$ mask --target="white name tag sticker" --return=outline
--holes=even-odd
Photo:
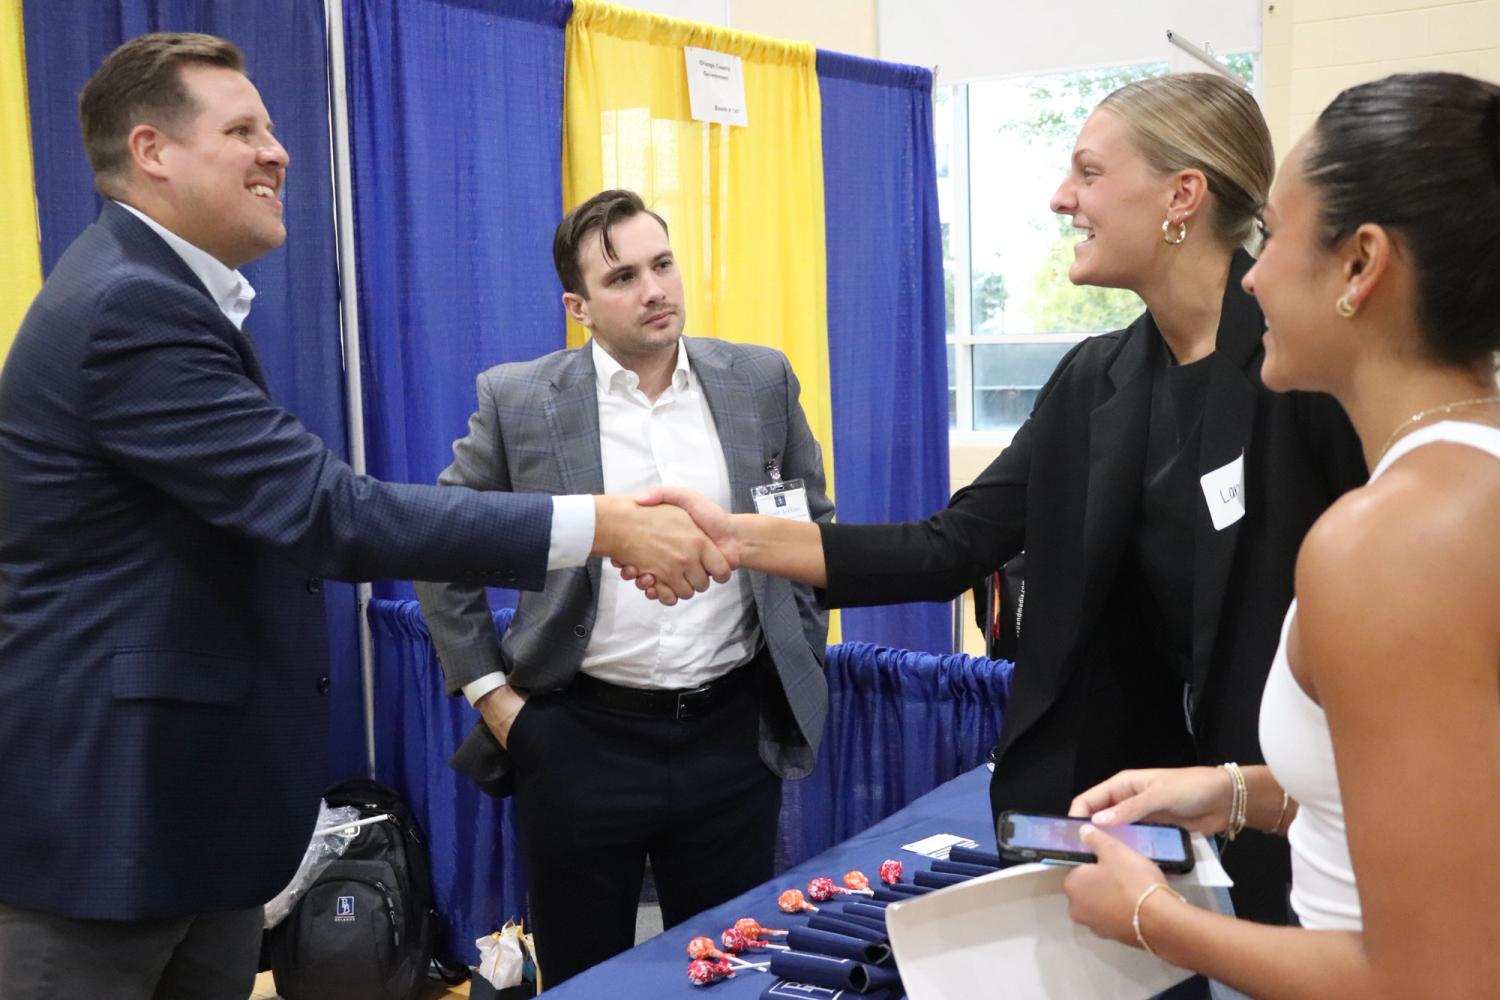
[[[1225,465],[1202,476],[1200,481],[1207,505],[1215,530],[1222,530],[1243,518],[1246,513],[1244,479],[1244,457],[1242,452],[1239,457]]]
[[[758,514],[793,520],[807,521],[811,520],[804,480],[799,478],[785,481],[778,481],[752,488],[752,498]]]
[[[748,126],[743,67],[740,57],[685,45],[684,49],[691,116],[694,120],[740,126]]]

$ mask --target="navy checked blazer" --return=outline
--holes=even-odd
[[[25,317],[0,379],[0,815],[0,902],[77,918],[141,919],[255,906],[284,888],[304,852],[328,776],[325,763],[327,647],[319,578],[438,577],[534,589],[543,583],[551,520],[550,499],[378,482],[355,474],[269,396],[251,342],[227,320],[180,257],[141,221],[112,202],[63,255]]]
[[[495,366],[477,377],[478,409],[471,417],[468,436],[454,443],[454,461],[439,477],[440,484],[498,491],[521,490],[563,494],[603,492],[596,372],[588,345],[531,361]],[[583,567],[553,571],[542,593],[523,594],[503,642],[497,640],[484,588],[467,582],[418,584],[417,592],[452,694],[484,675],[503,670],[522,691],[550,691],[565,687],[577,672],[593,629],[602,563],[595,557]],[[765,482],[767,462],[776,459],[785,479],[805,479],[812,518],[830,522],[834,508],[826,493],[821,452],[799,403],[800,384],[784,356],[771,348],[684,336],[681,341],[713,416],[725,457],[735,512],[752,512],[751,488]],[[761,685],[761,757],[777,775],[795,778],[810,774],[825,723],[828,695],[822,664],[826,648],[827,618],[808,587],[760,573],[750,573],[754,604],[777,675]],[[450,762],[491,794],[509,794],[513,777],[510,758],[481,720],[472,730]]]

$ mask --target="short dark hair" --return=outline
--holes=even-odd
[[[84,87],[78,104],[85,150],[95,175],[95,187],[106,196],[118,194],[122,170],[128,160],[127,137],[135,125],[148,121],[165,128],[176,127],[198,110],[181,79],[180,66],[191,63],[219,66],[243,73],[244,59],[241,50],[232,43],[212,35],[193,33],[152,33],[129,40],[109,54]]]
[[[1389,228],[1405,247],[1414,265],[1418,317],[1427,353],[1440,362],[1466,366],[1500,350],[1500,134],[1500,87],[1454,73],[1397,74],[1343,91],[1317,118],[1303,164],[1303,174],[1319,197],[1323,241],[1333,248],[1367,222]]]
[[[588,235],[598,231],[606,261],[616,257],[609,231],[618,223],[642,213],[650,215],[668,232],[667,224],[661,216],[647,208],[637,193],[623,189],[611,189],[599,193],[580,204],[568,213],[556,229],[553,242],[553,255],[556,272],[565,291],[584,298],[588,297],[578,260],[579,248]]]

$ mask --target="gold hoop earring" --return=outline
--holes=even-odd
[[[1346,291],[1336,302],[1335,307],[1339,316],[1346,319],[1354,317],[1357,311],[1357,307],[1354,303],[1350,301],[1350,292]]]
[[[1176,240],[1172,239],[1170,235],[1170,228],[1173,223],[1169,216],[1163,220],[1162,231],[1163,241],[1170,245],[1177,245],[1182,243],[1186,239],[1187,233],[1187,229],[1185,219],[1181,220],[1177,223],[1178,230]]]

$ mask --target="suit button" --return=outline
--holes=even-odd
[[[322,593],[323,588],[323,581],[319,578],[307,578],[305,585],[307,592],[314,595]]]
[[[329,676],[323,675],[317,679],[317,690],[320,695],[326,695],[330,691],[331,683]]]
[[[581,624],[575,626],[573,630],[576,637],[583,638],[587,636],[587,629]]]
[[[512,572],[507,574],[506,574],[504,578],[507,583],[515,584],[518,579],[518,574]]]

